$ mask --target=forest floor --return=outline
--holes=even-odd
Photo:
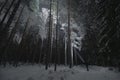
[[[41,65],[43,66],[37,65],[22,65],[20,66],[15,68],[15,67],[10,66],[4,67],[0,66],[0,80],[120,80],[120,71],[119,73],[116,69],[112,68],[114,69],[111,68],[111,69],[107,67],[91,66],[89,66],[90,71],[87,71],[85,66],[76,66],[70,69],[68,68],[70,67],[64,66],[59,66],[57,67],[57,71],[54,71],[54,66],[52,66],[47,70],[45,70],[45,66]]]

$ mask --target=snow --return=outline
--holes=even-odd
[[[39,10],[39,0],[32,0],[29,2],[29,6],[31,10],[37,13]]]
[[[89,67],[90,71],[86,71],[86,68],[83,66],[78,66],[74,67],[71,69],[69,69],[69,68],[65,66],[61,66],[57,67],[57,71],[54,71],[54,67],[52,66],[47,70],[45,70],[44,66],[38,65],[23,65],[16,68],[11,66],[8,66],[4,68],[1,65],[0,68],[0,80],[119,80],[120,78],[120,74],[119,72],[111,71],[107,68],[95,66],[91,66]]]

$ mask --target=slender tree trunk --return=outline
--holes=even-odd
[[[73,58],[74,54],[73,53],[73,47],[74,49],[73,45],[75,44],[71,43],[71,59],[72,67],[74,65]]]
[[[58,11],[59,7],[58,9],[59,5],[59,0],[56,0],[57,6],[57,18],[56,31],[56,47],[55,60],[55,70],[54,68],[55,72],[57,68],[57,61],[59,64],[59,56],[60,58],[59,53],[59,48],[58,44],[60,43],[58,43],[59,39],[59,34],[58,27],[59,29],[58,24],[58,19],[59,21],[58,16]]]
[[[71,17],[70,12],[70,0],[68,0],[68,36],[67,34],[68,38],[68,59],[69,63],[68,61],[69,65],[70,69],[71,68],[73,64],[72,62],[71,55],[71,34],[70,21],[70,15]]]
[[[60,34],[59,27],[58,23],[59,25],[59,18],[58,20],[59,14],[59,0],[57,0],[57,44],[58,50],[57,48],[58,59],[58,63],[60,66],[61,62],[61,57],[60,46],[59,48],[60,42],[59,44],[60,41],[60,37],[59,36]]]
[[[64,51],[65,55],[65,65],[67,65],[67,42],[66,35],[66,31],[65,34],[65,53]]]
[[[52,62],[53,55],[52,52],[52,46],[51,44],[51,48],[50,57],[50,65]]]
[[[51,50],[51,40],[52,28],[52,17],[51,12],[52,4],[52,0],[50,0],[50,13],[49,20],[49,24],[48,37],[48,51],[46,53],[46,63],[45,61],[46,64],[45,69],[47,70],[48,69],[49,57]]]
[[[44,41],[42,39],[40,50],[39,59],[39,63],[41,63],[42,59],[42,53],[43,55],[42,51],[43,47],[43,43]]]

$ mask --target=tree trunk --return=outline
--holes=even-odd
[[[46,64],[45,68],[47,71],[48,68],[49,58],[51,50],[51,42],[52,30],[52,19],[51,12],[52,4],[52,0],[50,0],[50,10],[49,23],[48,36],[48,49],[47,47],[48,51],[46,53]]]
[[[59,63],[60,58],[59,60],[60,57],[59,54],[59,45],[58,47],[59,42],[58,44],[59,38],[59,34],[58,27],[59,29],[58,24],[58,19],[59,21],[58,16],[58,11],[59,7],[58,9],[59,5],[59,0],[56,1],[57,5],[57,18],[56,31],[56,47],[55,60],[55,70],[54,68],[55,72],[57,68],[57,61]]]
[[[67,34],[68,38],[68,59],[69,67],[71,68],[73,64],[72,62],[71,55],[71,34],[70,21],[70,15],[71,17],[70,12],[70,0],[68,0],[68,36]]]

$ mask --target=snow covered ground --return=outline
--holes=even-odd
[[[1,65],[0,68],[0,80],[120,80],[120,73],[114,70],[111,71],[107,68],[95,66],[91,66],[89,67],[90,71],[86,71],[86,68],[83,66],[78,66],[74,67],[71,69],[67,68],[69,67],[61,66],[57,67],[57,71],[54,71],[54,67],[51,67],[47,70],[46,71],[44,66],[36,65],[23,65],[16,68],[11,66],[8,66],[4,68]]]

